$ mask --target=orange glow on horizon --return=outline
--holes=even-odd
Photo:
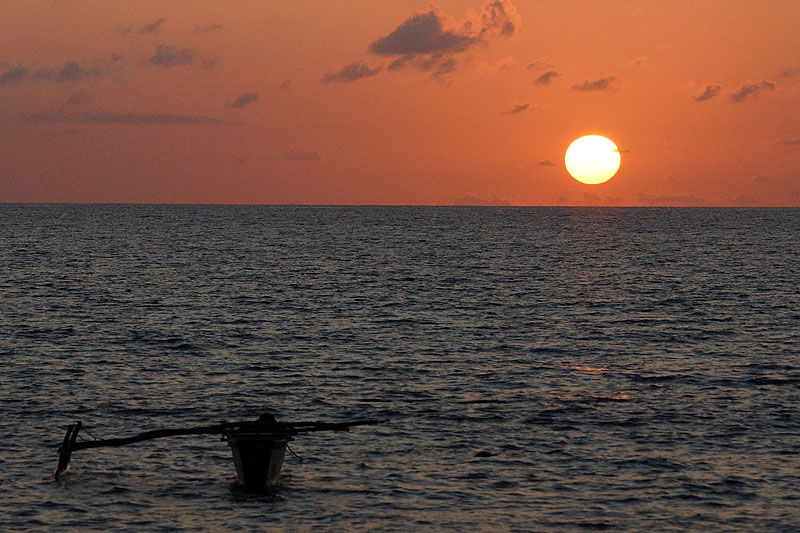
[[[632,10],[619,1],[601,5],[591,1],[528,3],[517,0],[375,4],[366,0],[287,4],[249,0],[234,3],[138,2],[122,7],[113,3],[70,3],[33,0],[4,5],[4,31],[0,33],[0,152],[5,168],[0,177],[0,202],[246,203],[361,204],[800,206],[800,65],[794,51],[800,49],[800,4],[760,5],[711,0],[672,10],[653,2]],[[572,179],[561,163],[566,145],[586,131],[601,131],[623,148],[624,171],[600,187],[588,188]],[[615,28],[600,39],[596,28]]]

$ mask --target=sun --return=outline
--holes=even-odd
[[[620,154],[615,144],[607,138],[599,135],[588,135],[577,139],[570,144],[565,155],[565,163],[567,170],[572,177],[585,184],[598,184],[606,182],[616,174],[620,166]]]

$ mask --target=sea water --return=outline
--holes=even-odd
[[[790,531],[800,527],[800,209],[521,208],[6,205],[0,207],[0,521],[6,530],[207,531],[295,530],[474,531],[661,530]],[[378,418],[384,423],[341,433],[307,433],[293,441],[276,488],[264,494],[246,494],[237,488],[229,448],[215,436],[189,436],[74,452],[67,476],[52,479],[66,425],[81,419],[87,439],[126,436],[153,429],[252,419],[267,411],[286,421]]]

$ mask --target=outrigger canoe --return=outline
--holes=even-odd
[[[184,435],[221,435],[231,448],[238,481],[242,485],[249,490],[260,490],[274,483],[281,470],[288,443],[298,434],[319,431],[349,431],[351,427],[378,424],[378,420],[359,420],[335,423],[325,422],[278,422],[272,414],[264,413],[256,421],[227,422],[213,425],[184,428],[173,428],[152,430],[129,437],[76,441],[83,425],[80,421],[69,425],[59,451],[59,461],[54,476],[56,480],[68,471],[72,452],[93,448],[122,446],[153,439]]]

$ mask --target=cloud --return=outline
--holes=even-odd
[[[781,78],[790,78],[796,76],[800,74],[800,68],[795,68],[793,69],[788,69],[782,72],[778,77]]]
[[[154,113],[114,113],[102,112],[97,113],[54,114],[38,113],[31,114],[26,117],[28,121],[39,122],[89,123],[102,124],[221,124],[231,124],[215,118],[203,116]]]
[[[55,81],[60,82],[69,82],[78,81],[87,78],[97,76],[101,74],[101,70],[96,67],[83,67],[74,61],[70,61],[61,68],[55,76]]]
[[[166,19],[165,18],[161,18],[157,20],[149,23],[143,26],[139,31],[140,34],[144,34],[155,33],[160,29],[160,27]]]
[[[554,70],[549,70],[539,75],[534,81],[534,84],[539,85],[550,85],[552,80],[559,76],[559,73]]]
[[[506,114],[516,115],[526,110],[530,107],[530,104],[526,103],[524,104],[518,104],[512,107],[510,110],[506,111]]]
[[[69,61],[60,68],[54,68],[48,67],[33,71],[22,65],[11,68],[0,74],[0,86],[6,85],[10,85],[27,81],[53,81],[60,83],[80,81],[89,78],[102,76],[108,70],[108,66],[103,64],[99,60],[90,66],[83,66],[75,61]]]
[[[369,51],[375,55],[395,59],[388,65],[388,70],[393,71],[413,66],[437,76],[453,72],[460,63],[454,56],[479,45],[487,45],[490,40],[500,37],[511,37],[520,23],[516,8],[507,0],[490,0],[483,5],[480,14],[470,13],[464,21],[458,23],[434,6],[430,6],[427,10],[414,13],[388,34],[377,39],[368,46]]]
[[[544,59],[539,59],[528,64],[527,68],[531,70],[547,70],[553,67]]]
[[[224,30],[225,26],[221,24],[216,23],[214,24],[209,24],[205,26],[197,27],[195,30],[196,33],[210,33],[219,31]]]
[[[490,0],[483,5],[480,17],[482,25],[480,31],[481,35],[490,35],[509,36],[513,35],[520,24],[520,19],[515,7],[507,0]]]
[[[369,47],[370,51],[376,55],[388,56],[439,55],[460,52],[476,42],[477,36],[467,34],[457,29],[446,29],[447,18],[432,6],[429,11],[415,14],[410,17],[389,34],[374,41]]]
[[[580,84],[573,85],[571,89],[577,91],[585,92],[610,90],[610,85],[617,79],[613,76],[610,75],[593,81],[586,80]]]
[[[798,139],[792,139],[783,141],[782,144],[785,145],[800,145],[800,138],[796,138]]]
[[[288,161],[309,162],[314,162],[321,161],[321,157],[318,152],[314,151],[288,151],[283,154],[283,158]]]
[[[173,46],[161,45],[157,45],[155,54],[148,60],[152,64],[164,68],[170,68],[178,66],[187,66],[193,64],[195,60],[195,52],[187,48],[179,49]]]
[[[377,75],[383,68],[381,65],[371,68],[364,63],[358,61],[343,67],[339,72],[327,73],[322,77],[322,81],[327,83],[334,82],[352,82],[363,78]]]
[[[735,92],[730,95],[730,98],[733,103],[737,103],[741,102],[750,96],[754,96],[765,90],[774,90],[775,86],[775,83],[767,80],[763,80],[756,82],[747,82],[742,84]]]
[[[701,102],[709,100],[715,97],[719,94],[721,90],[721,86],[718,84],[707,84],[702,91],[692,97],[695,102]]]
[[[15,84],[25,80],[29,76],[30,72],[26,67],[20,65],[15,67],[11,68],[0,74],[0,86]]]
[[[226,107],[231,108],[242,108],[254,102],[258,101],[258,93],[243,93],[236,98],[232,103],[226,105]]]
[[[543,160],[538,163],[538,166],[548,167],[552,167],[557,165],[556,164],[549,160]]]
[[[292,80],[285,80],[279,84],[279,89],[281,90],[285,90],[289,88],[292,82],[290,81]]]

